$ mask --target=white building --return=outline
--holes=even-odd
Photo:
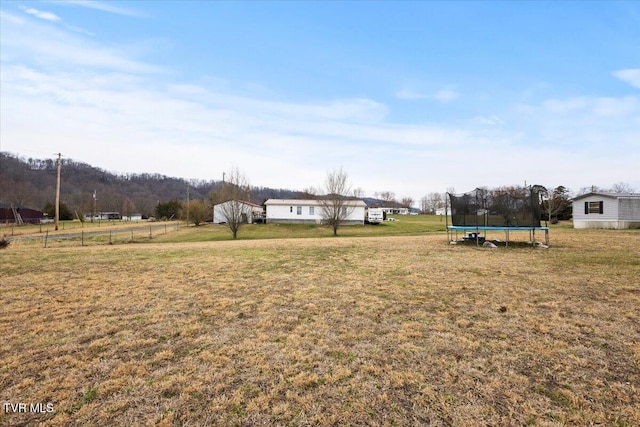
[[[574,228],[600,228],[619,229],[640,228],[640,193],[616,193],[592,192],[576,197],[573,201],[573,218]]]
[[[322,202],[318,200],[300,199],[270,199],[265,202],[266,210],[266,223],[314,223],[319,224],[323,222]],[[361,200],[349,200],[345,202],[347,210],[349,214],[343,223],[346,224],[364,224],[366,203]]]
[[[142,214],[138,213],[133,213],[135,214],[127,215],[123,215],[122,218],[123,221],[142,221]]]
[[[121,220],[122,218],[121,214],[118,212],[98,212],[93,216],[93,220],[98,221],[104,221]],[[85,220],[90,222],[92,218],[92,214],[88,213],[89,214],[85,214]]]
[[[446,215],[451,216],[452,212],[451,211],[451,207],[449,206],[447,207],[442,207],[436,208],[435,213],[435,215],[444,216]]]
[[[236,200],[238,201],[229,201],[214,205],[213,210],[213,223],[216,224],[226,223],[227,219],[224,212],[234,212],[228,205],[232,203],[238,203],[238,211],[241,216],[241,221],[247,223],[259,222],[263,220],[263,210],[262,206],[246,201]]]

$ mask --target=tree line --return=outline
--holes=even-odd
[[[203,200],[223,186],[223,182],[215,180],[188,180],[155,173],[121,174],[112,172],[70,159],[63,158],[61,180],[61,219],[73,219],[97,212],[120,212],[124,215],[141,214],[145,217],[157,216],[156,209],[158,205],[174,201],[180,204],[186,201],[187,190],[192,200]],[[37,209],[46,212],[52,211],[55,198],[56,174],[56,161],[52,159],[33,159],[0,151],[0,202]],[[260,203],[269,198],[295,198],[305,193],[284,189],[276,189],[264,187],[251,187],[251,202]]]

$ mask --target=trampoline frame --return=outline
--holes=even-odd
[[[476,244],[479,245],[480,232],[484,232],[484,239],[486,240],[487,231],[505,231],[506,239],[506,246],[508,246],[510,239],[510,231],[529,231],[530,236],[530,240],[534,246],[535,244],[535,236],[536,230],[545,232],[545,244],[549,246],[549,227],[507,227],[485,226],[459,226],[447,225],[447,235],[449,242],[453,242],[452,238],[455,234],[455,241],[458,241],[458,233],[461,231],[465,232],[470,231],[475,232],[475,236]]]
[[[474,233],[469,233],[467,240],[475,240],[477,245],[479,246],[480,238],[480,233],[484,231],[484,236],[483,240],[486,240],[487,231],[504,231],[506,239],[506,246],[509,245],[511,231],[529,231],[530,239],[532,246],[536,245],[535,236],[536,231],[544,231],[545,235],[545,244],[549,247],[549,228],[545,222],[545,226],[538,226],[534,225],[528,226],[499,226],[477,225],[459,226],[449,225],[449,193],[447,193],[447,197],[445,199],[445,217],[448,241],[453,242],[452,238],[455,234],[455,241],[458,241],[458,232],[476,232]]]

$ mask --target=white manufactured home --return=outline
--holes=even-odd
[[[574,198],[573,203],[573,218],[574,228],[596,228],[619,229],[640,228],[640,193],[618,193],[592,192]]]
[[[262,222],[263,218],[263,210],[262,206],[251,202],[238,200],[233,200],[214,205],[213,210],[213,224],[220,224],[228,222],[227,214],[232,215],[235,211],[239,216],[239,220],[244,223],[249,223]],[[231,206],[231,204],[235,204],[235,206]]]
[[[266,210],[266,223],[312,223],[321,224],[323,221],[323,215],[322,202],[318,200],[308,199],[270,199],[265,202]],[[361,200],[349,200],[345,202],[348,215],[343,223],[346,224],[364,224],[366,203]]]

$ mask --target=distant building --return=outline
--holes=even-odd
[[[574,228],[598,228],[619,229],[640,228],[640,193],[620,193],[592,192],[577,197],[573,199],[573,218]]]
[[[25,223],[38,224],[44,218],[45,214],[41,211],[23,206],[3,203],[0,203],[0,223],[7,223],[21,224]]]
[[[142,214],[138,213],[134,213],[136,214],[127,215],[123,215],[122,218],[123,221],[140,221],[144,218],[142,218]]]
[[[270,199],[265,202],[266,210],[266,223],[312,223],[321,224],[323,220],[322,201],[315,199]],[[342,224],[364,224],[365,220],[365,209],[367,206],[365,202],[361,200],[346,200],[345,204],[350,213]]]
[[[122,218],[121,214],[118,212],[99,212],[94,215],[93,216],[93,220],[96,221],[104,221],[117,220],[121,220]],[[85,214],[85,220],[90,222],[92,218],[92,214]]]
[[[264,210],[262,206],[251,202],[239,200],[235,200],[233,201],[229,201],[214,205],[213,210],[213,224],[219,224],[226,223],[227,219],[224,212],[232,212],[229,208],[229,203],[238,203],[242,222],[251,224],[252,223],[264,222]]]
[[[446,215],[451,216],[451,207],[440,207],[435,209],[435,215],[439,215],[442,216]]]

